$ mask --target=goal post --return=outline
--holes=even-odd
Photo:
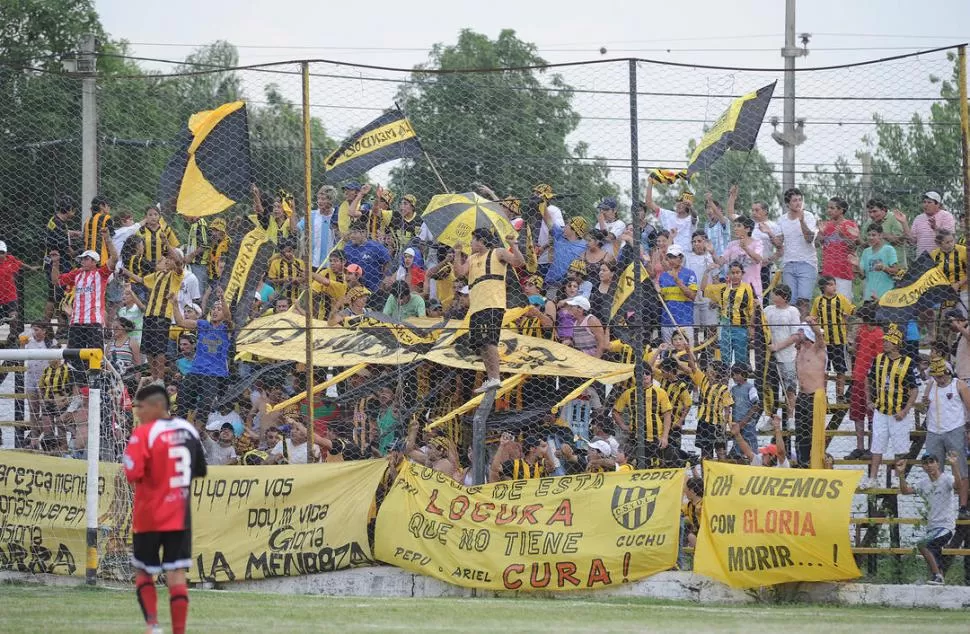
[[[80,362],[87,365],[89,394],[88,400],[87,441],[86,515],[86,584],[96,586],[98,563],[98,504],[99,498],[98,487],[100,452],[101,398],[101,373],[104,356],[102,349],[60,349],[55,348],[30,350],[14,349],[0,349],[0,361],[62,360]]]

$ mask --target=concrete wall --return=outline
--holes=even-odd
[[[641,581],[610,589],[587,592],[579,591],[563,593],[528,593],[479,591],[463,588],[396,568],[381,566],[299,577],[291,577],[209,585],[224,590],[278,594],[314,594],[341,597],[410,597],[427,598],[456,597],[537,596],[594,600],[598,597],[636,597],[704,603],[748,603],[771,598],[773,590],[763,590],[759,593],[733,589],[702,576],[684,572],[665,572]],[[777,590],[787,601],[840,605],[883,605],[895,607],[931,607],[949,609],[970,608],[970,586],[886,585],[851,583],[805,583],[801,584],[787,584]],[[83,584],[83,578],[28,574],[0,571],[0,581],[31,582],[53,584]]]

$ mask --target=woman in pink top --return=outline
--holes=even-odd
[[[849,258],[859,244],[860,232],[858,225],[853,221],[845,217],[848,207],[847,201],[840,197],[833,197],[828,201],[827,210],[828,219],[820,223],[816,241],[822,245],[822,274],[835,278],[837,292],[851,300],[853,296],[853,288],[854,270]]]
[[[935,241],[937,229],[945,229],[955,231],[955,217],[943,208],[941,195],[935,191],[929,191],[924,194],[922,201],[923,213],[917,216],[913,221],[906,236],[909,243],[915,246],[915,254],[917,258],[924,252],[933,251],[937,246]]]
[[[763,290],[762,285],[761,271],[763,260],[763,245],[761,241],[752,237],[755,224],[753,220],[746,216],[737,216],[732,223],[732,228],[735,239],[728,244],[721,258],[716,261],[720,264],[727,262],[741,262],[744,271],[742,281],[750,284],[756,296],[761,299]]]

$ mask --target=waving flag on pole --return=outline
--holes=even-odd
[[[755,91],[737,98],[701,139],[691,156],[687,170],[687,178],[697,172],[708,168],[729,149],[748,151],[753,149],[776,84],[774,82]]]
[[[920,312],[946,301],[955,301],[959,298],[947,277],[929,254],[925,252],[911,264],[909,269],[905,270],[895,284],[895,288],[886,292],[878,299],[876,319],[900,323],[914,320]]]
[[[200,217],[219,213],[238,201],[248,197],[253,180],[251,162],[247,111],[245,102],[237,101],[222,105],[213,110],[199,112],[192,115],[179,137],[179,149],[170,159],[161,177],[159,188],[159,198],[165,210],[174,210],[183,215]]]
[[[324,160],[325,177],[331,183],[357,176],[380,164],[400,158],[417,158],[423,155],[419,140],[409,121],[398,108],[388,111],[352,135]]]

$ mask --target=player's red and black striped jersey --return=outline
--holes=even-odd
[[[191,479],[206,476],[207,467],[199,435],[195,428],[183,418],[158,420],[138,426],[131,435],[124,457],[126,479],[133,484],[134,494],[132,531],[136,533],[190,530]]]

